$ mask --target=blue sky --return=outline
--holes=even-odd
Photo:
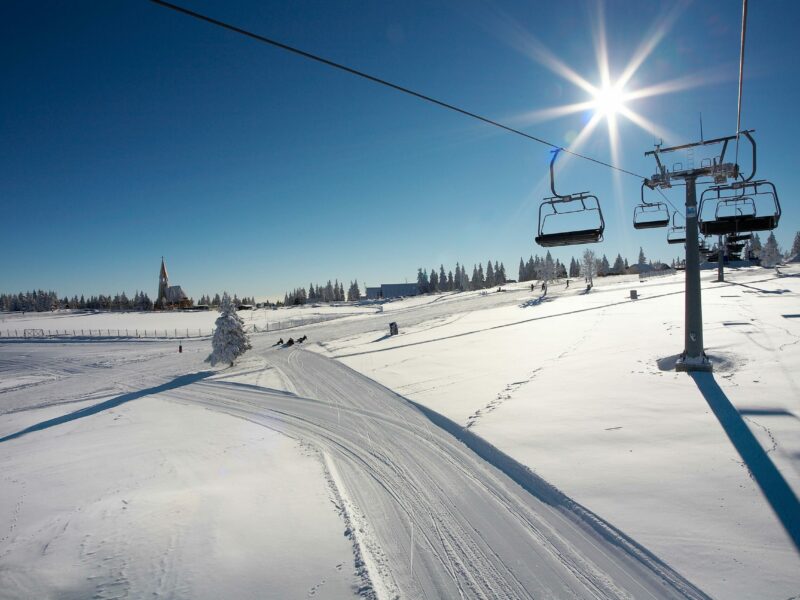
[[[540,198],[546,194],[549,148],[143,1],[9,4],[1,21],[3,93],[0,97],[0,232],[5,252],[0,268],[0,292],[44,288],[64,294],[145,290],[155,296],[160,256],[165,255],[172,280],[194,297],[224,289],[258,297],[280,297],[287,288],[334,279],[372,284],[414,279],[418,269],[500,260],[514,276],[520,256],[545,252],[534,244]],[[740,11],[739,1],[695,2],[674,13],[674,2],[415,2],[211,2],[183,0],[184,6],[385,78],[564,145],[571,143],[592,115],[590,110],[536,123],[523,117],[532,111],[589,100],[588,93],[545,66],[529,49],[542,46],[595,86],[600,84],[596,47],[598,23],[605,22],[611,78],[617,78],[643,41],[674,22],[625,87],[630,91],[686,77],[703,85],[628,102],[631,109],[669,132],[668,143],[690,142],[699,136],[698,115],[702,111],[706,138],[732,134],[735,130]],[[793,196],[798,184],[795,111],[800,97],[800,42],[795,31],[800,4],[767,0],[750,4],[742,124],[758,131],[759,177],[773,180],[782,196],[784,215],[776,234],[782,247],[790,245],[800,222]],[[641,245],[649,258],[669,260],[679,253],[665,242],[665,231],[636,232],[630,224],[641,181],[574,158],[564,157],[558,191],[592,190],[600,199],[606,216],[606,241],[591,248],[600,255],[636,257]],[[618,116],[621,167],[647,176],[654,172],[653,160],[644,157],[655,136]],[[613,161],[604,120],[579,150],[603,161]],[[554,251],[563,261],[582,253],[584,245]],[[683,202],[681,188],[666,192],[675,205]]]

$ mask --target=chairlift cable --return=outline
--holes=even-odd
[[[575,152],[563,147],[488,118],[400,85],[297,48],[188,9],[162,0],[149,0],[153,3],[255,40],[303,57],[346,72],[439,106],[472,118],[566,153],[571,155],[643,180],[647,177],[589,156]]]
[[[741,114],[743,83],[743,75],[744,59],[746,32],[747,8],[747,0],[743,0],[742,15],[741,37],[740,46],[739,75],[737,109],[736,143],[735,158],[735,164],[738,164],[739,145],[739,141],[741,125]]]
[[[663,192],[660,187],[658,187],[654,188],[658,191],[661,196],[665,199],[667,203],[669,203],[672,208],[685,219],[685,215],[675,206]]]

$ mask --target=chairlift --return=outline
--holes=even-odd
[[[744,180],[728,185],[713,186],[704,191],[701,197],[698,222],[701,232],[705,235],[738,235],[748,232],[773,230],[778,226],[781,214],[781,207],[775,187],[771,182],[764,180],[752,181]],[[713,219],[703,219],[706,202],[716,202]]]
[[[646,184],[643,181],[641,189],[641,204],[634,208],[633,225],[635,229],[647,229],[665,227],[669,225],[670,221],[670,215],[666,204],[662,202],[651,203],[646,201],[644,197],[644,189]]]
[[[605,224],[598,198],[588,192],[565,195],[560,195],[555,191],[554,182],[554,163],[561,149],[553,150],[553,156],[550,163],[550,180],[553,196],[544,199],[539,208],[538,234],[535,238],[535,242],[542,247],[550,247],[602,242]],[[551,223],[564,223],[563,216],[582,213],[590,216],[595,213],[593,220],[598,224],[594,227],[590,228],[554,231],[547,231],[546,224],[549,218]],[[546,206],[546,212],[542,213]]]
[[[747,241],[751,240],[753,236],[752,233],[747,233],[745,234],[729,234],[727,237],[728,241],[733,242]]]
[[[672,217],[672,225],[667,234],[667,240],[668,244],[681,244],[686,242],[686,224],[679,226],[675,224],[675,217],[678,211],[674,211]]]

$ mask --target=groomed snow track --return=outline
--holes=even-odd
[[[264,350],[265,368],[277,370],[290,392],[234,381],[224,375],[165,392],[162,396],[243,418],[295,438],[319,451],[354,550],[356,565],[364,583],[358,593],[368,598],[708,598],[705,594],[634,541],[527,470],[471,434],[466,444],[445,429],[457,434],[456,425],[426,414],[398,395],[336,361],[297,348]]]

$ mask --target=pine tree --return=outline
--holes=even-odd
[[[454,280],[453,273],[452,271],[449,271],[447,277],[447,286],[449,291],[454,291],[455,289],[455,284]]]
[[[251,348],[250,342],[244,330],[244,321],[236,314],[236,307],[226,292],[222,298],[220,306],[220,314],[215,323],[215,329],[212,341],[212,352],[206,360],[213,366],[219,363],[228,363],[233,366],[236,358]]]
[[[555,276],[555,264],[552,258],[550,251],[548,251],[545,257],[543,266],[542,279],[543,281],[548,282],[553,280]]]
[[[486,276],[486,287],[493,287],[495,284],[495,271],[492,265],[492,260],[487,261]]]
[[[429,282],[429,289],[432,294],[438,292],[439,282],[439,278],[437,272],[435,268],[431,270]]]
[[[503,284],[507,282],[506,270],[502,261],[499,266],[499,272],[498,283]],[[497,271],[496,269],[496,273],[497,275]]]
[[[798,231],[795,236],[790,252],[790,257],[797,256],[800,252],[800,231]]]
[[[642,265],[646,264],[647,261],[644,253],[642,247],[640,247],[640,249],[638,257],[638,265]]]
[[[760,254],[762,266],[769,267],[774,267],[780,262],[781,254],[778,244],[773,232],[771,232]]]
[[[418,268],[417,284],[419,293],[423,294],[427,293],[429,285],[427,274],[428,273],[421,268]]]
[[[613,265],[612,269],[615,274],[624,274],[625,270],[624,260],[622,259],[621,254],[618,254]]]
[[[447,278],[446,273],[444,269],[443,264],[440,264],[440,268],[438,280],[439,282],[439,289],[442,291],[447,291]]]
[[[762,245],[758,233],[754,233],[750,244],[753,255],[756,259],[758,259],[762,250]]]
[[[518,269],[518,281],[522,282],[523,281],[527,281],[527,275],[526,271],[525,264],[522,258],[520,258],[520,261]]]

